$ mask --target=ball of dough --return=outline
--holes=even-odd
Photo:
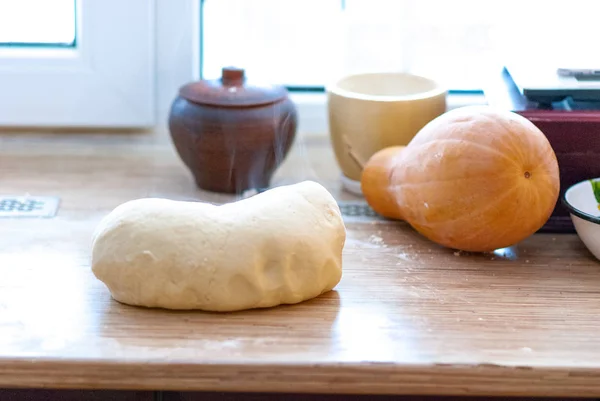
[[[313,298],[334,288],[342,278],[342,252],[346,238],[346,231],[337,202],[324,187],[314,182],[306,181],[296,184],[274,188],[246,199],[218,206],[206,203],[178,201],[153,198],[134,200],[118,206],[101,221],[94,235],[92,250],[92,271],[109,289],[113,298],[120,302],[132,305],[173,309],[197,309],[209,311],[232,311],[296,303]]]

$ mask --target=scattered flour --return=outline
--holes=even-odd
[[[384,244],[383,240],[384,239],[380,237],[375,235],[371,235],[369,238],[369,241],[374,244],[380,245]]]
[[[398,259],[400,259],[404,261],[412,261],[412,260],[407,253],[401,252],[395,255]]]

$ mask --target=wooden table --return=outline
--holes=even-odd
[[[57,217],[45,219],[17,218],[0,220],[0,387],[80,389],[386,394],[587,397],[600,397],[600,266],[574,235],[535,235],[518,246],[491,254],[463,254],[444,249],[420,237],[407,224],[368,218],[346,217],[348,236],[345,250],[343,279],[335,291],[297,305],[227,314],[149,310],[117,304],[89,269],[90,237],[97,222],[116,205],[134,198],[156,196],[192,200],[230,201],[234,198],[208,194],[195,188],[191,178],[175,154],[166,133],[6,133],[0,133],[0,193],[60,196],[61,202]],[[310,178],[325,184],[340,201],[360,201],[340,190],[337,169],[327,138],[300,138],[274,182],[275,186]]]

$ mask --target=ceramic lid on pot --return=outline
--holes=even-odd
[[[287,91],[284,86],[270,85],[263,86],[247,84],[244,69],[233,67],[226,67],[222,69],[222,74],[221,78],[212,80],[202,80],[189,83],[179,89],[180,96],[191,102],[206,105],[226,107],[248,107],[264,105],[276,102],[283,99],[287,96]]]

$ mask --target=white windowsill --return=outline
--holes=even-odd
[[[328,135],[328,123],[326,97],[326,93],[301,93],[295,92],[290,94],[290,97],[296,105],[298,112],[298,131],[305,136],[324,136]],[[485,97],[481,94],[464,94],[460,93],[456,94],[448,94],[448,110],[469,105],[480,104],[486,104]]]

